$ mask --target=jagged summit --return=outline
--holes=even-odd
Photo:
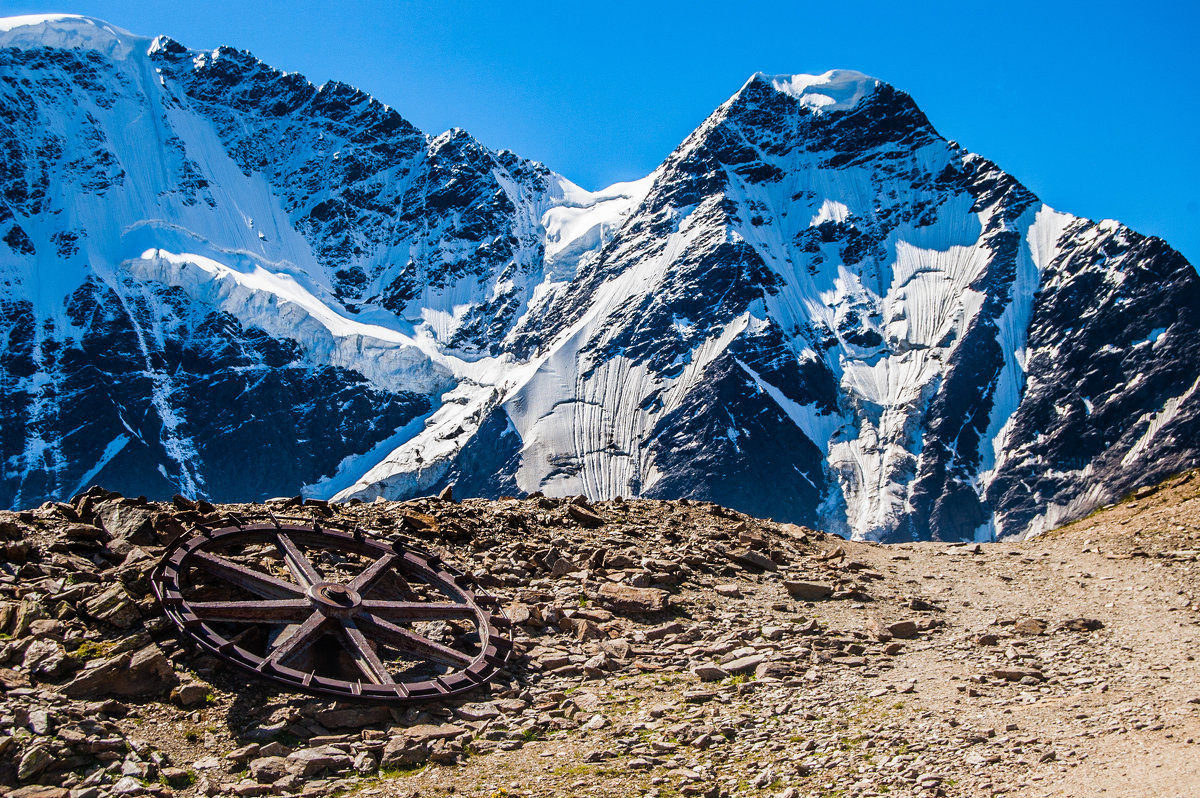
[[[287,495],[405,498],[455,484],[458,495],[570,495],[708,499],[761,515],[877,540],[982,538],[1036,532],[1194,462],[1200,451],[1200,282],[1189,263],[1159,240],[1052,210],[996,165],[943,139],[904,91],[848,69],[807,76],[756,75],[646,178],[588,193],[540,164],[488,148],[461,130],[430,137],[373,97],[335,80],[320,88],[233,48],[193,52],[172,41],[139,39],[88,18],[54,17],[1,25],[0,140],[8,159],[0,180],[0,416],[0,505],[21,506],[72,495],[96,481],[147,497],[182,493],[228,500]],[[131,41],[149,62],[121,60]]]
[[[849,110],[863,99],[871,95],[883,83],[877,79],[853,70],[834,69],[818,75],[807,74],[771,75],[760,72],[751,77],[750,81],[759,81],[769,84],[776,90],[795,98],[804,106],[820,112]]]

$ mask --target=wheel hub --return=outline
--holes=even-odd
[[[353,614],[362,603],[362,599],[358,592],[346,585],[326,582],[316,584],[308,589],[307,595],[317,609],[328,615],[336,615],[347,617]]]

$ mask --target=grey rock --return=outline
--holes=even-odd
[[[339,772],[349,769],[352,764],[352,759],[346,753],[331,745],[297,750],[288,755],[289,772],[300,777],[307,779],[327,770]]]
[[[290,774],[289,760],[279,756],[258,757],[250,761],[248,769],[251,778],[259,783],[270,784]]]
[[[754,670],[765,661],[765,656],[759,654],[755,654],[739,658],[724,664],[724,668],[731,673],[740,673]]]
[[[694,666],[692,670],[702,681],[719,681],[726,678],[730,675],[729,671],[719,666],[709,663]]]
[[[818,601],[830,597],[833,593],[833,587],[826,584],[813,582],[785,580],[783,584],[788,593],[794,598],[804,601]]]
[[[45,771],[54,760],[54,756],[45,745],[33,745],[23,754],[18,763],[17,776],[19,780],[24,781],[32,779]]]
[[[598,596],[600,601],[618,612],[632,614],[652,613],[662,611],[667,607],[669,594],[664,590],[656,588],[640,588],[612,583],[605,583],[599,587]]]
[[[88,615],[122,629],[128,629],[132,627],[140,620],[141,615],[123,584],[116,583],[85,603],[84,608]]]
[[[123,500],[116,500],[102,503],[96,510],[97,522],[111,538],[127,541],[134,545],[153,545],[155,541],[152,522],[153,514],[149,509],[128,504]]]
[[[778,570],[778,564],[765,554],[753,549],[744,548],[740,549],[735,549],[729,552],[729,558],[745,566],[756,568],[768,571],[774,571]]]
[[[99,661],[97,665],[85,669],[60,691],[71,698],[90,698],[107,695],[135,698],[155,697],[167,693],[179,682],[170,663],[157,645],[151,644],[130,655],[126,654]]]

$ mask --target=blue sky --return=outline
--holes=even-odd
[[[1091,218],[1116,218],[1145,233],[1162,236],[1200,266],[1200,5],[1192,2],[920,2],[561,2],[557,3],[372,0],[312,3],[271,0],[0,2],[3,14],[66,12],[97,16],[139,34],[167,33],[193,49],[229,44],[318,83],[335,78],[365,89],[429,133],[462,126],[493,149],[505,147],[540,161],[589,189],[645,175],[754,72],[791,73],[846,68],[867,72],[910,93],[942,134],[995,161],[1056,208]]]

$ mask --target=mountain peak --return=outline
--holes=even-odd
[[[819,74],[769,75],[759,71],[747,82],[760,81],[769,85],[777,91],[796,98],[802,105],[821,112],[850,110],[860,101],[869,96],[881,85],[882,81],[857,71],[835,69]]]
[[[141,37],[99,19],[80,15],[60,14],[15,16],[0,18],[0,47],[28,48],[33,47],[50,47],[66,49],[91,49],[100,51],[111,57],[126,58],[135,47],[143,49],[150,39]]]

